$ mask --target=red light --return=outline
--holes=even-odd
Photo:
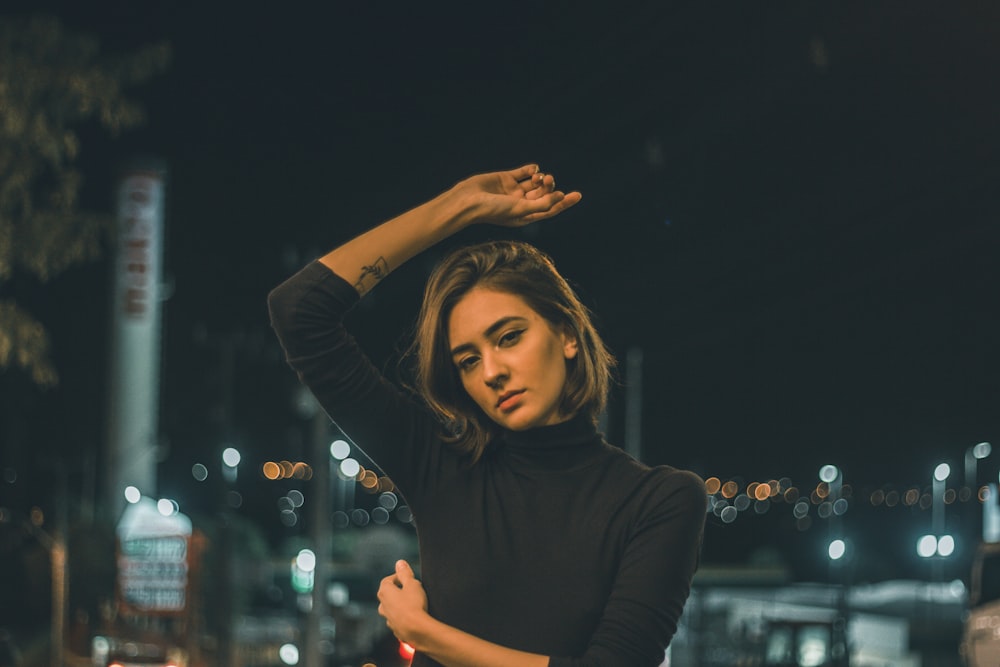
[[[399,650],[399,655],[403,658],[408,660],[413,658],[415,653],[415,649],[407,643],[400,641]]]

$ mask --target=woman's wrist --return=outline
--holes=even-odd
[[[422,610],[410,620],[405,637],[401,637],[401,639],[418,651],[427,653],[435,648],[434,642],[435,632],[440,632],[441,623],[432,617],[426,610]]]
[[[463,186],[463,182],[459,182],[436,197],[432,202],[436,206],[438,213],[437,218],[442,221],[446,221],[450,227],[449,232],[453,233],[478,222],[480,217],[477,211],[477,199]]]

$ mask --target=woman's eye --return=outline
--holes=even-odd
[[[464,371],[469,369],[473,367],[478,360],[478,357],[473,357],[469,356],[459,360],[458,365],[459,369]]]
[[[517,342],[521,336],[524,330],[515,330],[504,334],[500,337],[499,342],[499,346],[508,346],[513,344]]]

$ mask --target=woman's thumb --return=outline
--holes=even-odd
[[[395,563],[395,571],[398,578],[410,580],[415,578],[414,572],[409,564],[406,560],[400,559]]]

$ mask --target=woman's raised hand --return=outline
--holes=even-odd
[[[416,643],[416,633],[422,620],[426,620],[427,598],[420,581],[417,580],[409,563],[404,560],[398,560],[393,574],[382,579],[378,594],[379,604],[378,613],[384,617],[387,625],[397,638],[412,645]]]
[[[581,200],[582,196],[579,192],[566,193],[556,189],[554,176],[541,172],[537,164],[529,164],[513,170],[476,175],[459,182],[455,187],[457,193],[470,199],[474,206],[474,214],[477,221],[512,227],[518,227],[551,217],[573,206]]]

